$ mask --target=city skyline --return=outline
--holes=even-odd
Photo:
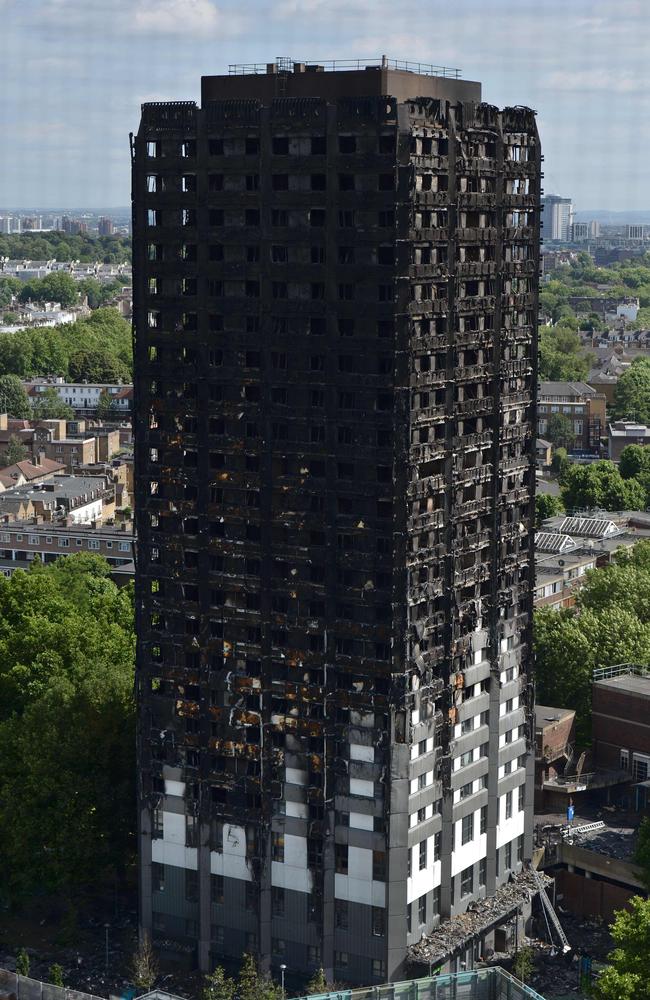
[[[549,0],[541,17],[531,2],[496,1],[488,21],[475,0],[460,0],[453,12],[434,5],[424,11],[411,0],[401,6],[404,29],[397,29],[384,0],[343,3],[318,0],[285,0],[275,5],[255,2],[244,12],[228,0],[218,3],[208,0],[117,0],[109,9],[73,0],[33,0],[29,4],[0,0],[4,31],[0,49],[4,73],[2,124],[10,139],[0,153],[1,199],[6,205],[63,209],[128,204],[130,189],[128,133],[136,128],[142,101],[198,98],[197,79],[203,74],[226,72],[229,62],[270,62],[277,54],[317,61],[341,52],[345,58],[377,59],[380,55],[459,67],[465,80],[482,80],[484,100],[505,107],[512,92],[538,113],[538,124],[545,150],[545,190],[574,198],[576,209],[640,210],[647,207],[642,163],[650,146],[647,50],[643,3],[629,0],[618,4],[575,2],[571,7]],[[589,147],[595,169],[586,172],[583,153]],[[611,50],[626,57],[614,64]]]

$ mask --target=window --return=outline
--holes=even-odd
[[[215,904],[223,904],[224,900],[224,877],[220,875],[211,875],[211,901]]]
[[[508,871],[512,866],[512,840],[506,844],[504,849],[505,867]]]
[[[485,834],[487,829],[487,806],[483,806],[480,811],[480,834]]]
[[[309,965],[315,966],[319,964],[321,960],[321,956],[320,947],[313,945],[309,945],[307,951],[307,956]]]
[[[373,850],[373,872],[372,874],[373,880],[380,881],[386,881],[386,855],[384,851]]]
[[[152,881],[152,890],[155,892],[163,892],[165,888],[165,866],[159,863],[153,862],[151,867]]]
[[[286,952],[286,944],[284,939],[274,938],[272,940],[272,948],[273,954],[279,957],[284,957]]]
[[[420,896],[418,900],[418,921],[420,925],[426,924],[427,908],[427,898],[425,893],[424,895]]]
[[[470,782],[463,785],[460,790],[460,799],[462,800],[468,797],[472,794],[473,786],[473,782]]]
[[[472,813],[462,818],[462,845],[466,844],[472,841],[474,837],[474,814]]]
[[[344,930],[348,929],[349,914],[348,911],[348,901],[336,899],[335,902],[335,923],[336,927]]]
[[[348,875],[348,844],[335,844],[335,869],[337,873]]]
[[[486,884],[487,866],[487,862],[486,857],[480,860],[479,864],[478,883],[479,887],[484,887]]]
[[[427,867],[427,840],[422,840],[419,845],[419,869],[422,870]]]
[[[378,907],[372,907],[372,935],[378,937],[383,937],[385,934],[385,909]]]
[[[628,750],[621,749],[620,754],[620,770],[629,770],[629,754]]]
[[[282,833],[272,832],[272,860],[278,862],[284,862],[284,836]]]
[[[185,899],[189,902],[196,902],[198,899],[198,872],[190,869],[185,869]]]
[[[518,791],[518,811],[520,812],[524,810],[525,806],[525,785],[520,785]]]
[[[372,959],[372,972],[373,978],[379,979],[383,981],[386,975],[385,966],[384,960],[380,959]]]
[[[512,816],[513,806],[513,795],[512,791],[506,792],[505,801],[505,818],[509,820]]]
[[[461,889],[461,898],[473,893],[473,866],[470,866],[461,872],[460,891]]]
[[[152,839],[163,839],[163,811],[160,807],[153,810],[152,821]]]
[[[524,836],[520,835],[517,839],[516,846],[516,857],[517,863],[521,863],[523,861],[524,849]]]
[[[334,955],[334,963],[336,968],[343,969],[347,969],[348,965],[348,954],[347,952],[335,950]]]

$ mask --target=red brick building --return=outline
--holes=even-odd
[[[629,771],[635,788],[637,808],[645,808],[650,800],[649,792],[650,764],[650,674],[642,674],[644,668],[627,665],[610,671],[615,675],[595,680],[592,692],[592,726],[594,762],[597,768]]]

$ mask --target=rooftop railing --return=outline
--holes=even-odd
[[[457,68],[404,60],[394,60],[383,56],[379,59],[333,60],[315,61],[307,63],[285,57],[276,57],[275,63],[248,63],[228,64],[229,75],[252,75],[269,73],[315,71],[321,72],[362,71],[369,69],[385,69],[408,72],[421,75],[443,77],[457,79],[461,78],[461,70]]]
[[[421,979],[346,991],[336,991],[300,999],[305,1000],[377,1000],[545,1000],[542,996],[530,987],[523,984],[501,968],[493,967],[456,974],[431,976]]]

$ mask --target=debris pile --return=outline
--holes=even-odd
[[[508,883],[498,888],[493,895],[470,903],[466,912],[455,916],[445,921],[428,935],[424,935],[419,942],[408,949],[409,962],[425,964],[441,962],[456,952],[467,947],[469,942],[501,924],[513,915],[522,904],[527,903],[538,893],[535,874],[528,868],[513,876]],[[552,879],[542,873],[536,873],[546,886],[552,883]]]

